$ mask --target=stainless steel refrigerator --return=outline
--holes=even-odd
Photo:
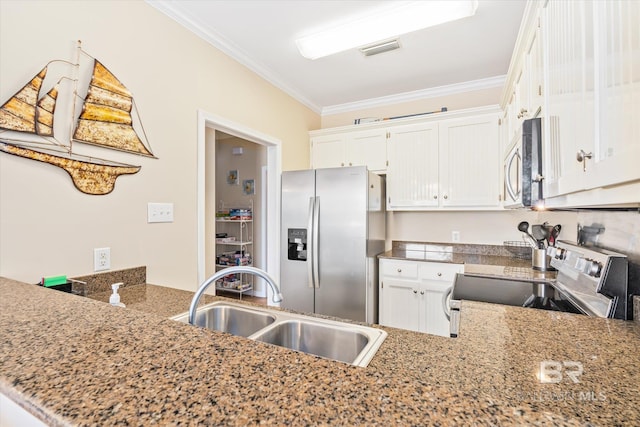
[[[377,324],[377,255],[384,251],[385,240],[384,183],[382,178],[370,172],[364,166],[282,172],[281,215],[281,284],[283,300],[280,306],[298,311],[315,313]]]

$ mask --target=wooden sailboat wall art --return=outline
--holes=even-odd
[[[155,158],[150,148],[131,93],[104,65],[84,51],[78,41],[76,63],[60,60],[51,61],[27,84],[0,107],[0,151],[32,160],[43,162],[60,167],[68,173],[77,189],[86,194],[99,195],[107,194],[113,191],[116,179],[121,175],[138,173],[141,167],[78,153],[77,142],[102,148]]]

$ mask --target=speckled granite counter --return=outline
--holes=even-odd
[[[483,245],[412,242],[402,242],[394,241],[392,249],[380,255],[379,258],[461,264],[465,266],[465,273],[504,278],[511,278],[529,280],[535,282],[539,281],[550,282],[554,281],[556,277],[556,271],[541,272],[531,268],[531,260],[516,258],[502,246],[496,245]]]
[[[122,291],[122,299],[129,308],[119,308],[94,300],[0,278],[0,391],[50,425],[240,425],[264,423],[278,425],[580,425],[640,425],[639,359],[640,324],[522,308],[463,302],[460,337],[453,339],[388,328],[389,336],[367,368],[359,368],[172,321],[165,317],[186,311],[191,293],[149,285],[133,286]],[[558,384],[541,384],[535,376],[541,361],[578,361],[584,368],[577,384],[565,376]]]

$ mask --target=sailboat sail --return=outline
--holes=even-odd
[[[36,131],[39,135],[46,136],[53,136],[53,126],[55,107],[58,94],[58,85],[57,85],[49,91],[46,95],[39,100],[37,104],[36,115],[37,119],[36,124]]]
[[[153,157],[152,153],[145,147],[132,126],[133,122],[131,115],[133,104],[132,95],[105,66],[95,59],[93,73],[87,96],[84,101],[83,110],[78,120],[77,128],[74,133],[74,139],[78,141],[101,146]]]
[[[64,143],[54,135],[54,118],[57,114],[56,105],[62,92],[71,92],[69,87],[60,87],[60,81],[44,95],[40,95],[50,62],[20,90],[0,107],[0,151],[20,157],[43,162],[60,167],[70,175],[75,186],[81,191],[88,194],[108,194],[113,190],[116,180],[120,175],[137,173],[142,167],[75,154],[72,149],[72,140],[111,149],[156,158],[136,133],[132,116],[135,106],[131,92],[103,65],[91,56],[93,63],[93,75],[72,137],[69,131],[63,138],[68,142]],[[12,132],[18,132],[22,135],[30,134],[41,138],[45,142],[37,142],[26,137],[5,137]],[[73,94],[69,93],[65,96],[75,105],[78,81],[63,76],[74,83]],[[73,114],[63,112],[61,116],[73,122]],[[77,64],[61,61],[76,67],[80,67],[79,58]],[[78,52],[88,56],[79,46]],[[138,117],[137,126],[142,127]]]
[[[47,71],[47,67],[45,67],[28,83],[19,91],[0,107],[0,128],[8,130],[23,132],[37,133],[36,124],[36,106],[38,99],[38,95]]]

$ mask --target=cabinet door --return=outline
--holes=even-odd
[[[424,317],[424,324],[421,326],[426,333],[448,337],[450,336],[450,325],[445,313],[443,301],[445,295],[453,283],[446,281],[430,280],[422,281],[422,292],[424,292],[423,301]]]
[[[351,166],[367,166],[369,170],[378,172],[385,171],[387,167],[387,129],[375,129],[365,131],[351,132],[346,135],[346,165]]]
[[[529,69],[529,95],[528,114],[527,118],[532,118],[539,117],[543,109],[544,101],[543,93],[544,81],[543,56],[542,45],[539,22],[530,45],[527,51],[527,65]]]
[[[546,91],[547,123],[545,127],[546,144],[545,169],[545,198],[575,192],[584,188],[584,177],[583,164],[576,160],[577,153],[581,151],[588,153],[593,151],[595,138],[594,87],[593,13],[592,2],[582,0],[549,2],[544,10],[544,25],[547,77]]]
[[[498,114],[491,114],[482,116],[442,121],[439,125],[440,153],[440,200],[441,206],[452,207],[487,207],[498,206],[500,202],[500,142],[498,130]]]
[[[344,134],[337,134],[335,135],[329,135],[314,137],[311,141],[311,147],[312,159],[311,163],[313,169],[336,167],[340,167],[345,165],[345,138]]]
[[[387,207],[391,210],[398,208],[414,208],[438,206],[438,123],[425,123],[397,127],[390,130],[388,144],[389,165],[387,170]]]
[[[419,293],[420,285],[418,281],[406,281],[382,277],[381,281],[379,301],[380,305],[380,311],[379,316],[381,325],[417,331],[421,331],[420,327],[421,323],[421,316],[420,297]]]
[[[515,81],[515,87],[517,111],[516,118],[516,127],[520,128],[524,120],[530,118],[531,113],[530,108],[530,71],[528,63],[528,56],[526,54],[520,71],[518,74]]]
[[[597,47],[599,70],[599,107],[598,117],[599,131],[592,159],[587,160],[585,188],[589,189],[632,181],[640,179],[640,168],[638,164],[640,154],[640,1],[607,1],[593,3],[596,8],[596,17],[600,21]]]

